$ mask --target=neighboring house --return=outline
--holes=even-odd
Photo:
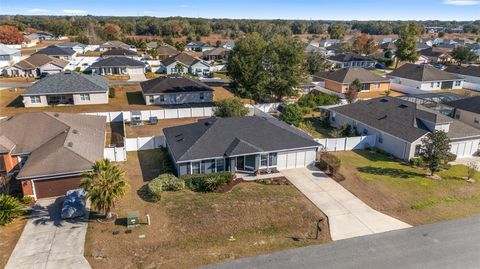
[[[212,118],[201,120],[196,123],[167,128],[163,130],[165,137],[167,149],[171,156],[177,175],[210,173],[224,171],[229,171],[233,173],[253,173],[275,169],[284,169],[306,167],[315,163],[318,149],[320,145],[310,136],[291,126],[272,117],[264,117],[250,116],[248,117]]]
[[[91,65],[92,72],[102,75],[118,75],[137,74],[141,74],[145,73],[145,69],[146,65],[143,62],[126,57],[121,57],[117,56],[115,57],[109,57],[96,62]]]
[[[20,180],[24,196],[30,196],[36,199],[62,196],[69,190],[79,188],[83,173],[92,170],[93,163],[104,158],[105,133],[105,126],[106,118],[102,116],[47,112],[35,112],[19,114],[0,120],[0,161],[4,163],[5,173],[12,175],[18,180]]]
[[[82,54],[85,53],[87,46],[87,45],[77,42],[64,42],[56,44],[55,45],[55,46],[63,48],[69,48],[73,50],[78,54]]]
[[[306,54],[312,53],[317,54],[327,55],[327,50],[325,48],[312,45],[310,42],[305,48],[305,50],[304,50]]]
[[[24,41],[22,43],[21,47],[24,48],[28,48],[36,46],[40,41],[38,37],[31,34],[27,35],[24,35]]]
[[[194,79],[187,78],[177,74],[173,74],[146,81],[140,83],[143,96],[147,105],[171,105],[180,104],[203,103],[213,103],[213,89],[202,82]]]
[[[479,84],[480,86],[480,66],[475,66],[471,65],[469,66],[449,66],[444,70],[447,72],[455,74],[465,79],[465,82],[473,83],[475,84]]]
[[[337,128],[345,124],[349,124],[362,135],[376,135],[376,142],[374,146],[400,159],[407,160],[414,157],[418,157],[421,151],[422,143],[422,139],[428,134],[436,130],[441,130],[446,132],[450,140],[451,152],[455,154],[460,158],[473,156],[478,151],[480,140],[480,131],[464,123],[433,111],[415,103],[392,97],[383,97],[362,101],[358,101],[351,104],[330,108],[330,121],[332,125]]]
[[[130,49],[118,48],[114,48],[102,53],[101,57],[105,58],[121,56],[124,57],[126,57],[138,60],[141,58],[137,55],[136,51],[128,50]]]
[[[389,79],[373,73],[363,68],[355,67],[351,67],[334,71],[320,72],[313,75],[313,81],[323,81],[326,89],[340,93],[345,93],[348,89],[353,81],[357,79],[362,84],[360,91],[373,92],[384,92],[390,89],[390,83]]]
[[[367,57],[352,53],[347,53],[345,54],[338,54],[334,56],[329,57],[328,59],[331,63],[339,68],[356,67],[371,68],[375,66],[376,62],[376,61],[371,59]]]
[[[222,43],[221,43],[220,47],[228,49],[233,50],[235,46],[235,41],[231,40],[227,41],[226,41]]]
[[[318,42],[320,47],[324,47],[325,48],[329,47],[333,45],[339,44],[343,42],[342,40],[334,39],[324,39],[326,40],[321,40]]]
[[[385,38],[381,38],[378,42],[379,45],[389,43],[394,43],[398,40],[396,38],[388,37],[383,37]]]
[[[77,53],[76,51],[75,51],[71,48],[67,48],[59,47],[55,45],[51,45],[36,52],[35,54],[42,54],[61,59],[68,61],[73,60],[73,59]]]
[[[176,55],[180,53],[176,48],[170,45],[166,44],[165,44],[163,45],[162,45],[157,48],[158,56],[159,60],[164,60]]]
[[[430,65],[424,64],[425,65],[405,64],[387,75],[392,80],[390,82],[425,91],[455,89],[462,89],[463,85],[464,79],[457,75],[452,74],[436,68]]]
[[[158,46],[158,42],[154,41],[150,41],[152,42],[148,42],[146,45],[147,47],[147,51],[148,50],[156,49]]]
[[[108,79],[95,74],[87,75],[69,71],[63,72],[48,76],[42,79],[31,86],[22,94],[24,107],[41,107],[53,105],[79,105],[102,104],[108,104],[108,96],[109,84]]]
[[[21,51],[19,50],[8,47],[3,44],[0,44],[0,68],[10,66],[15,63],[16,63],[21,60]]]
[[[207,44],[203,42],[199,41],[191,41],[187,43],[185,47],[185,50],[190,51],[204,52],[205,51],[214,49],[214,47]]]
[[[420,50],[418,54],[427,58],[429,63],[449,63],[454,62],[454,60],[451,54],[451,50],[437,47],[432,47],[426,49]]]
[[[206,76],[210,75],[212,70],[212,66],[206,62],[191,56],[185,53],[180,53],[167,59],[162,62],[165,67],[167,74],[183,74],[188,72],[193,75]]]
[[[35,54],[15,64],[7,70],[7,74],[11,76],[18,77],[38,77],[44,74],[53,74],[58,73],[65,70],[65,69],[69,63],[67,61],[60,59],[41,54]]]
[[[417,41],[416,44],[417,51],[425,50],[426,49],[430,48],[432,47],[428,45],[431,44],[423,41]]]
[[[43,41],[56,40],[59,38],[53,35],[45,32],[37,32],[29,35],[30,36],[35,39],[36,39]]]
[[[101,51],[107,51],[113,49],[119,48],[128,49],[135,51],[136,51],[136,47],[124,43],[120,41],[115,40],[113,41],[109,41],[104,43],[100,45],[98,50]]]
[[[453,114],[454,118],[459,120],[469,125],[480,129],[480,96],[474,96],[469,98],[461,99],[444,103],[444,105],[450,106],[450,107],[454,108]]]
[[[203,54],[203,59],[209,61],[223,60],[227,60],[230,56],[232,52],[231,50],[224,48],[218,47],[220,48],[215,48],[211,50],[204,51]]]

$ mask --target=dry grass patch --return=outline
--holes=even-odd
[[[214,90],[214,96],[213,98],[214,102],[220,101],[226,99],[234,98],[235,96],[233,92],[231,91],[226,87],[212,87]],[[253,104],[256,103],[252,100],[244,98],[242,98],[242,102],[245,104]]]
[[[111,81],[128,81],[130,78],[130,76],[128,75],[101,75]]]
[[[427,176],[429,172],[425,170],[414,168],[396,161],[385,155],[368,151],[350,151],[333,153],[340,158],[342,162],[340,173],[347,178],[339,183],[372,207],[380,211],[413,225],[418,225],[459,218],[480,214],[480,173],[475,174],[476,183],[468,183],[464,179],[467,175],[467,167],[462,165],[455,165],[448,169],[438,173],[443,179],[435,180]]]
[[[168,119],[160,119],[157,124],[153,125],[146,123],[140,126],[132,126],[127,123],[125,126],[126,132],[127,137],[137,137],[154,136],[163,135],[163,129],[166,128],[171,127],[188,124],[197,122],[200,119],[205,118],[203,117],[192,118],[188,118]]]
[[[28,218],[27,216],[23,216],[16,219],[11,223],[5,226],[0,226],[0,269],[5,267],[12,252],[15,247],[18,240],[19,239]]]
[[[164,192],[161,202],[151,203],[142,199],[142,191],[146,181],[152,179],[163,172],[162,162],[166,156],[159,150],[128,153],[128,161],[120,166],[126,170],[131,189],[117,205],[115,211],[120,217],[117,223],[103,224],[95,221],[91,222],[88,229],[85,256],[94,268],[192,268],[203,265],[290,248],[322,243],[330,241],[327,228],[320,240],[308,239],[315,235],[315,221],[325,216],[296,189],[292,186],[270,186],[253,183],[242,183],[236,186],[228,193],[195,193],[187,190],[179,192]],[[126,234],[126,227],[122,226],[126,212],[137,209],[145,222],[144,214],[151,214],[152,226],[143,225],[132,229],[132,234]],[[120,235],[111,235],[114,230],[120,231]],[[145,235],[144,239],[137,238],[141,234]]]

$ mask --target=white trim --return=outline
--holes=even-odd
[[[34,199],[37,200],[36,190],[35,187],[34,180],[30,180],[33,193]]]

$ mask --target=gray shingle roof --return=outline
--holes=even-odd
[[[92,68],[107,67],[145,67],[145,65],[143,62],[126,57],[118,56],[114,56],[112,57],[106,58],[92,64],[91,66]]]
[[[449,106],[463,110],[475,113],[480,114],[480,96],[476,96],[467,98],[444,103],[445,105]]]
[[[469,66],[448,66],[445,70],[446,72],[463,75],[467,76],[480,77],[480,66],[475,66],[471,65]]]
[[[40,80],[28,88],[22,95],[56,94],[77,93],[107,92],[109,87],[108,79],[95,74],[89,75],[81,74],[74,72],[70,72],[62,72],[48,76]]]
[[[306,148],[317,147],[320,145],[311,138],[305,134],[300,135],[298,130],[284,123],[272,118],[266,118],[254,116],[248,117],[220,118],[213,118],[202,120],[196,123],[163,129],[168,146],[177,162],[228,156],[239,154],[251,154],[260,152],[277,151],[299,148]]]
[[[55,44],[56,46],[61,47],[74,48],[72,47],[78,46],[84,48],[88,46],[84,44],[79,42],[61,42],[63,43],[59,43]]]
[[[175,75],[170,75],[153,79],[146,81],[140,83],[142,90],[143,94],[147,95],[150,94],[166,93],[187,92],[195,92],[212,91],[214,90],[202,82],[194,79],[187,78],[183,76],[174,74]]]
[[[45,112],[30,113],[18,114],[0,122],[0,137],[5,137],[15,144],[15,148],[11,152],[12,155],[24,153],[30,154],[28,159],[20,171],[17,178],[21,179],[26,178],[32,178],[49,175],[79,172],[90,170],[94,162],[103,158],[104,145],[105,141],[105,117],[76,114]]]
[[[399,68],[390,73],[389,76],[393,77],[397,77],[409,79],[417,81],[431,81],[454,80],[463,80],[459,76],[446,72],[432,66],[428,65],[405,64]]]
[[[43,54],[51,56],[71,56],[75,54],[75,52],[73,49],[65,47],[61,47],[53,45],[51,45],[35,53],[36,54]]]
[[[347,84],[352,83],[357,78],[361,83],[384,82],[389,82],[389,79],[383,77],[379,75],[373,73],[363,68],[355,67],[346,68],[334,71],[324,72],[320,72],[313,75],[315,77],[326,79],[338,82]]]
[[[137,56],[137,54],[136,52],[129,49],[119,48],[114,48],[112,49],[107,51],[102,54],[102,56]]]
[[[201,60],[184,53],[179,53],[179,54],[172,56],[162,61],[163,65],[166,66],[167,66],[177,61],[182,63],[188,66],[190,66],[200,61]]]

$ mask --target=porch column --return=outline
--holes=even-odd
[[[254,171],[255,171],[259,170],[260,164],[260,154],[256,154],[255,157],[255,162]]]
[[[236,158],[234,157],[232,158],[230,158],[230,171],[233,173],[237,172],[236,171]]]

